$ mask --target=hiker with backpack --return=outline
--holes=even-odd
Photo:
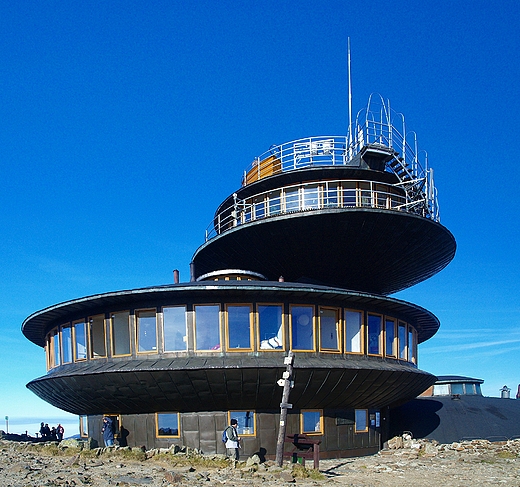
[[[238,422],[236,418],[232,418],[228,427],[223,431],[223,435],[222,440],[225,444],[227,455],[227,457],[231,458],[237,461],[239,460],[239,447],[240,438],[238,434],[237,428]]]

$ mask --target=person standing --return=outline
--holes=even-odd
[[[64,433],[64,429],[62,425],[60,424],[59,423],[56,429],[56,432],[57,440],[61,442],[63,439]]]
[[[102,426],[103,439],[106,447],[109,447],[114,446],[114,427],[112,418],[105,416],[103,419],[103,428]]]
[[[229,426],[225,429],[226,435],[226,441],[225,445],[228,457],[233,459],[237,461],[239,460],[239,452],[240,444],[239,446],[240,438],[237,429],[238,422],[236,418],[232,418]]]

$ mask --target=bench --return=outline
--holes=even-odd
[[[314,469],[319,469],[319,445],[321,440],[311,438],[303,434],[286,435],[285,443],[291,443],[294,448],[290,451],[284,452],[283,456],[287,458],[292,458],[294,463],[296,463],[298,458],[302,458],[302,465],[305,466],[305,459],[313,459],[314,463]]]

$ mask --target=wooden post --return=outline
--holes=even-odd
[[[282,401],[280,405],[281,411],[276,453],[276,462],[279,467],[281,467],[283,463],[283,454],[286,431],[287,410],[293,407],[288,403],[290,390],[292,385],[292,377],[294,356],[292,351],[289,351],[288,356],[283,360],[286,365],[286,370],[283,374],[283,379],[278,380],[278,384],[283,387]]]

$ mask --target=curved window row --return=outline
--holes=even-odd
[[[193,351],[203,353],[266,352],[283,352],[290,349],[296,352],[315,352],[337,354],[360,354],[393,358],[417,364],[417,332],[413,326],[397,318],[367,311],[328,306],[305,304],[257,303],[214,303],[129,310],[91,316],[56,327],[47,334],[46,351],[48,369],[68,363],[112,357],[128,357],[149,354],[163,354]]]
[[[296,185],[279,188],[255,195],[244,200],[237,199],[232,206],[225,209],[216,216],[212,225],[213,229],[208,233],[207,238],[215,236],[227,230],[252,221],[287,213],[315,210],[327,208],[347,208],[364,207],[395,210],[414,211],[413,207],[408,208],[406,198],[402,188],[398,188],[391,185],[372,181],[340,180],[333,181],[309,182]]]

